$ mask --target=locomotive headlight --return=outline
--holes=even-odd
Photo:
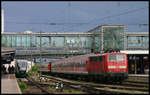
[[[108,69],[112,69],[116,68],[116,66],[108,66]]]
[[[125,66],[120,66],[121,69],[125,69],[127,67]]]

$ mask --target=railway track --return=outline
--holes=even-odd
[[[81,81],[79,82],[74,80],[70,80],[62,78],[60,78],[52,76],[47,75],[43,75],[40,77],[41,79],[44,78],[47,82],[47,84],[42,84],[42,82],[39,82],[32,79],[28,79],[29,82],[37,87],[37,89],[41,90],[42,94],[59,94],[57,93],[56,93],[50,90],[51,89],[47,89],[45,88],[51,85],[48,82],[50,81],[55,83],[60,82],[62,82],[65,86],[66,87],[67,87],[78,90],[82,91],[89,94],[149,94],[148,90],[149,92],[148,86],[143,86],[141,85],[139,86],[128,83],[123,83],[122,85],[118,84],[109,84],[97,83]],[[55,87],[56,85],[52,85],[50,86],[56,88]]]
[[[124,81],[126,82],[123,82],[123,85],[129,86],[142,87],[149,88],[149,83],[145,82],[147,83],[139,82],[128,81]]]
[[[25,78],[27,79],[23,78],[18,78],[18,81],[22,81],[27,83],[29,86],[29,84],[36,87],[33,87],[38,91],[36,92],[30,92],[26,94],[38,94],[36,93],[41,94],[54,94],[52,92],[44,88],[46,85],[40,84],[32,79]],[[40,91],[39,92],[39,90],[40,90]]]
[[[92,87],[88,85],[81,84],[77,83],[74,83],[64,80],[53,77],[45,76],[41,76],[49,79],[49,81],[52,81],[56,83],[59,82],[63,82],[64,85],[71,88],[84,91],[85,92],[89,94],[96,94],[94,93],[99,94],[108,93],[106,94],[110,93],[108,94],[112,93],[116,94],[118,92],[106,91],[105,91],[101,89],[95,88],[97,87]],[[118,94],[120,94],[119,92]]]
[[[130,86],[128,85],[124,85],[112,84],[114,85],[106,84],[100,84],[102,83],[95,84],[97,83],[82,82],[72,81],[64,79],[51,76],[43,75],[40,77],[44,77],[50,79],[51,81],[60,82],[60,81],[64,83],[66,85],[71,87],[75,89],[79,89],[86,92],[91,94],[95,93],[98,94],[107,93],[111,94],[109,93],[114,94],[120,94],[124,93],[129,94],[133,94],[133,92],[142,94],[148,94],[148,88],[138,87],[132,86],[134,85]]]

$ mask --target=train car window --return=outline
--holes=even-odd
[[[76,61],[74,64],[74,67],[76,67],[77,63],[76,65]]]
[[[82,67],[84,67],[84,61],[82,61]]]
[[[82,61],[82,67],[86,66],[85,65],[84,61]]]
[[[72,66],[70,67],[74,67],[74,62],[72,62]]]
[[[74,65],[73,61],[71,64],[71,67],[75,66]]]
[[[66,66],[70,67],[71,66],[71,62]]]
[[[81,60],[79,63],[79,67],[83,67],[81,65]]]
[[[80,63],[78,61],[77,63],[78,67],[80,67]]]
[[[72,67],[72,62],[70,62],[69,67]]]
[[[73,62],[73,68],[75,66],[75,62]]]
[[[80,68],[81,66],[80,62],[79,61],[78,64]]]
[[[86,61],[82,62],[85,64],[82,66],[86,67]]]
[[[67,65],[66,63],[66,67],[69,67],[71,63],[70,61]]]
[[[83,64],[81,60],[80,63],[80,67],[83,67]]]
[[[64,64],[64,67],[67,67],[67,64]]]
[[[72,66],[72,62],[69,62],[71,63],[67,66],[70,67]]]

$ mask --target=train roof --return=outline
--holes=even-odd
[[[100,53],[93,55],[96,56],[102,55],[115,54],[125,54],[127,53],[117,52],[112,52],[110,53]]]
[[[15,60],[18,62],[29,62],[26,60]]]
[[[84,58],[95,56],[105,55],[112,54],[125,54],[127,53],[115,52],[111,52],[109,53],[94,53],[83,55],[75,56],[71,57],[58,60],[54,61],[55,62],[65,61],[71,59],[81,58],[86,57]]]

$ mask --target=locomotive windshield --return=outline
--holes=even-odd
[[[109,55],[109,61],[125,61],[125,55]]]

